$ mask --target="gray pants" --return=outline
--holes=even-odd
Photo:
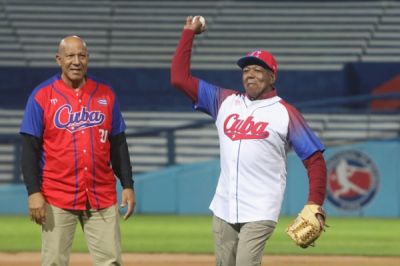
[[[78,222],[81,224],[89,251],[92,257],[93,265],[99,266],[122,265],[121,254],[119,219],[118,209],[116,205],[101,210],[73,211],[64,210],[51,205],[47,205],[47,212],[46,223],[42,227],[42,266],[65,266],[69,265],[69,258],[76,227]]]
[[[272,234],[277,223],[273,221],[260,221],[244,223],[231,224],[215,216],[213,218],[213,229],[215,249],[216,265],[219,266],[257,266],[261,265],[262,257],[266,241],[267,241]]]

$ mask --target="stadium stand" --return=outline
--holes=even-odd
[[[132,111],[123,113],[128,128],[127,133],[130,152],[135,174],[157,170],[172,164],[182,164],[202,161],[219,158],[219,144],[216,130],[212,120],[202,113],[196,112],[147,112]],[[305,118],[316,133],[327,147],[346,144],[368,140],[383,139],[392,139],[400,136],[400,115],[396,114],[320,114],[305,114]],[[19,146],[19,138],[16,134],[18,131],[23,112],[19,110],[0,110],[0,136],[14,136],[10,138],[0,138],[0,182],[10,182],[19,170],[15,168]]]
[[[231,69],[236,58],[246,52],[261,47],[274,53],[280,63],[280,69],[341,69],[346,62],[381,61],[391,62],[400,60],[400,50],[398,45],[400,38],[400,20],[398,16],[400,12],[400,2],[394,1],[222,1],[89,1],[12,0],[0,2],[0,31],[1,35],[0,58],[0,65],[37,66],[53,66],[54,50],[59,40],[65,35],[74,34],[82,36],[90,45],[92,66],[135,67],[168,67],[185,17],[190,14],[201,14],[206,17],[210,30],[196,40],[202,45],[195,47],[193,55],[193,67],[201,69]]]
[[[388,3],[384,3],[384,10],[383,14],[379,17],[379,23],[374,27],[373,37],[369,40],[368,45],[361,57],[361,61],[366,62],[400,62],[399,42],[400,44],[400,30],[399,26],[400,22],[400,2],[390,2]]]
[[[340,70],[347,62],[400,62],[400,1],[213,1],[201,0],[189,1],[67,0],[2,0],[0,4],[0,66],[39,67],[55,67],[54,56],[58,41],[68,34],[80,35],[88,42],[91,55],[91,67],[153,68],[168,68],[185,18],[189,14],[205,16],[210,30],[197,38],[193,52],[193,67],[197,69],[232,69],[237,67],[232,62],[249,50],[260,48],[269,50],[276,55],[281,70]],[[211,120],[203,114],[192,112],[165,112],[125,111],[124,115],[128,128],[128,140],[135,173],[154,171],[168,165],[194,162],[216,158],[219,153],[217,134]],[[387,139],[400,137],[400,118],[398,114],[369,114],[305,113],[305,117],[327,147],[372,139]],[[0,109],[0,182],[20,182],[18,165],[19,147],[18,133],[23,110]]]

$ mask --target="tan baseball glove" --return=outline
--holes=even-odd
[[[326,214],[322,207],[318,205],[314,204],[306,204],[303,209],[298,215],[292,224],[289,225],[286,230],[287,233],[293,240],[297,245],[303,248],[306,248],[310,246],[314,246],[315,240],[321,235],[324,230],[324,226],[322,226],[320,221],[317,216],[317,214],[321,215],[324,221],[326,221]]]

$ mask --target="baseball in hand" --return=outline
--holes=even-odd
[[[199,22],[201,23],[203,28],[205,27],[206,23],[205,18],[202,16],[194,16],[192,20],[192,22],[193,24],[198,17]]]

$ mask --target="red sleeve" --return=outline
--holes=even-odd
[[[188,29],[184,29],[175,52],[174,56],[172,60],[171,69],[171,84],[183,92],[193,101],[197,101],[198,88],[199,79],[191,76],[190,67],[191,54],[192,46],[195,34],[194,31]]]
[[[318,151],[303,161],[304,166],[305,165],[309,179],[309,188],[308,201],[320,205],[322,205],[324,201],[326,195],[326,191],[327,175],[326,164],[322,152]]]

